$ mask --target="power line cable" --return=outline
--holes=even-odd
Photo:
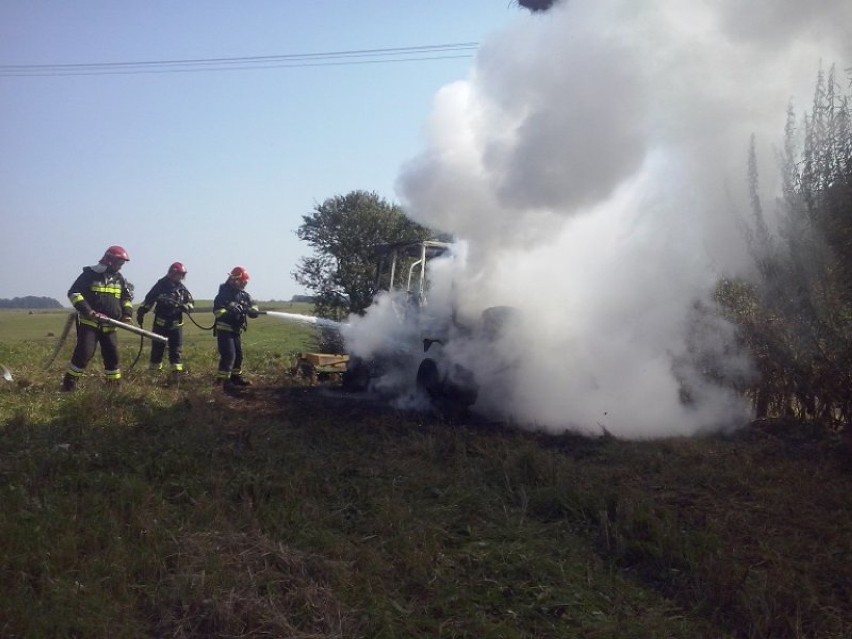
[[[370,49],[258,56],[227,57],[196,59],[60,64],[0,65],[0,77],[16,77],[82,75],[98,75],[193,72],[329,66],[423,61],[471,57],[479,45],[473,42],[456,43],[377,49]]]
[[[75,76],[116,75],[151,74],[215,72],[226,71],[257,70],[280,68],[303,68],[327,66],[340,66],[405,62],[414,62],[466,58],[472,58],[470,54],[464,55],[426,56],[403,58],[389,58],[370,60],[348,61],[328,61],[237,66],[189,68],[149,69],[145,68],[105,70],[64,70],[60,72],[40,71],[33,72],[5,71],[0,68],[0,77],[42,77]]]

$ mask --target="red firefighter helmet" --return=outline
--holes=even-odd
[[[245,283],[249,281],[250,277],[248,272],[244,267],[238,266],[232,269],[229,275],[231,279]]]
[[[186,267],[180,262],[176,262],[171,264],[168,270],[168,275],[178,274],[182,275],[186,275],[187,271]]]
[[[108,248],[99,262],[108,266],[114,266],[122,264],[130,260],[128,253],[122,246],[114,245]]]

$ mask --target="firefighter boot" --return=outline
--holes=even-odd
[[[243,387],[251,385],[251,382],[243,377],[239,374],[235,374],[230,376],[232,377],[228,380],[232,386],[238,386]]]
[[[76,390],[77,382],[76,378],[72,375],[70,373],[66,373],[63,378],[61,390],[64,392],[72,392]]]
[[[218,379],[214,380],[214,385],[221,388],[222,392],[228,395],[236,396],[240,394],[241,388],[233,383],[229,377],[224,379]]]

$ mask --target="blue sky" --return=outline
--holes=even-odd
[[[190,269],[186,284],[197,298],[210,298],[233,265],[244,265],[252,275],[249,291],[259,299],[286,299],[303,292],[290,274],[309,248],[294,236],[303,215],[324,199],[356,189],[375,191],[390,201],[400,201],[393,188],[401,166],[420,151],[433,97],[442,86],[469,76],[472,57],[388,63],[221,71],[12,77],[0,75],[0,215],[2,219],[0,298],[30,295],[53,297],[66,304],[65,291],[84,265],[95,263],[108,245],[122,244],[132,256],[124,274],[137,287],[137,302],[176,259]],[[377,49],[481,41],[518,20],[536,19],[507,0],[415,0],[204,1],[125,3],[85,0],[62,2],[9,0],[0,4],[0,66],[103,63],[222,58]]]

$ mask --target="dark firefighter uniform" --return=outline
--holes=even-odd
[[[137,322],[141,327],[145,313],[154,308],[153,333],[165,336],[168,340],[169,363],[172,371],[176,373],[184,372],[184,367],[182,357],[184,312],[191,312],[194,304],[193,296],[175,274],[183,275],[186,271],[181,264],[177,263],[170,267],[169,274],[159,279],[145,297],[142,304],[137,311]],[[166,344],[162,342],[152,342],[149,367],[153,370],[161,370]]]
[[[227,281],[220,285],[213,304],[215,323],[214,332],[217,338],[217,345],[220,357],[216,381],[225,385],[245,386],[250,383],[242,377],[243,354],[240,335],[247,329],[247,318],[254,318],[258,316],[258,309],[244,288],[249,278],[248,273],[241,267],[237,267],[232,270]]]
[[[121,378],[116,327],[102,322],[102,317],[128,322],[132,316],[132,296],[124,276],[118,272],[125,261],[129,261],[126,251],[119,246],[109,248],[99,263],[95,266],[85,267],[68,291],[68,298],[78,313],[76,346],[63,382],[63,390],[73,390],[94,355],[96,346],[100,346],[107,381],[116,382]]]

